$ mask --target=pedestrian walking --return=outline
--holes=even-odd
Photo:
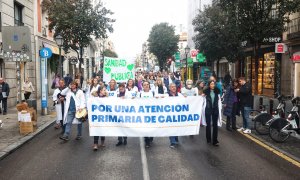
[[[156,81],[155,92],[154,90],[155,97],[164,97],[166,93],[167,95],[167,92],[168,94],[167,89],[163,83],[162,79],[160,78],[159,77]]]
[[[97,96],[98,90],[98,89],[100,86],[98,82],[98,79],[97,78],[93,78],[91,81],[91,84],[89,88],[90,96],[90,97],[93,96]]]
[[[36,91],[35,90],[32,84],[32,82],[30,82],[28,77],[26,77],[24,82],[23,83],[22,87],[22,91],[24,95],[25,100],[28,100],[32,92]]]
[[[224,77],[224,85],[227,90],[227,87],[230,86],[230,82],[232,81],[232,77],[230,75],[228,71],[226,71],[226,73]]]
[[[236,130],[236,116],[238,112],[237,110],[238,108],[238,97],[236,91],[234,90],[239,88],[239,84],[237,79],[234,79],[231,84],[232,85],[228,85],[224,98],[223,105],[224,103],[224,109],[223,113],[226,117],[226,129],[229,131]]]
[[[105,147],[105,136],[94,136],[94,141],[93,150],[96,151],[98,150],[99,144],[98,146],[99,142],[99,138],[101,138],[101,142],[100,147]],[[108,94],[106,90],[105,86],[99,86],[97,95],[95,96],[100,98],[104,98],[108,97]]]
[[[64,135],[59,138],[65,141],[68,141],[71,129],[72,123],[77,124],[77,135],[76,140],[80,140],[82,136],[82,122],[79,122],[75,117],[76,111],[80,111],[84,108],[86,108],[85,97],[83,91],[78,88],[78,83],[74,82],[70,83],[70,88],[65,88],[68,90],[63,90],[62,95],[66,96],[65,110],[63,119],[64,121],[64,125],[66,125]]]
[[[169,94],[168,92],[169,97],[175,97],[180,96],[178,97],[183,97],[183,95],[181,93],[177,92],[177,88],[175,83],[171,83],[169,86]],[[178,136],[170,136],[169,138],[170,142],[170,146],[168,147],[172,148],[175,148],[179,143]]]
[[[107,85],[108,97],[114,97],[116,98],[118,93],[117,89],[118,91],[117,83],[115,79],[111,79],[108,86]]]
[[[220,97],[220,92],[218,88],[216,88],[216,85],[214,81],[209,81],[208,83],[208,87],[204,92],[206,99],[205,114],[205,118],[203,121],[203,125],[206,125],[206,135],[207,143],[211,143],[211,139],[214,146],[219,146],[218,135],[218,126],[222,126],[222,122],[221,113],[222,105]],[[213,134],[211,134],[211,126],[213,126]]]
[[[2,102],[3,114],[4,115],[8,114],[7,113],[7,100],[10,92],[10,88],[8,83],[4,81],[6,80],[5,79],[1,77],[0,78],[0,102]],[[2,112],[2,110],[0,106],[0,115]]]
[[[118,93],[118,97],[121,98],[127,98],[126,94],[127,95],[128,94],[126,90],[125,85],[126,84],[123,83],[119,84],[118,89],[119,89]],[[125,135],[124,137],[120,136],[118,138],[118,144],[117,142],[116,146],[124,145],[127,145],[127,138]]]
[[[63,79],[62,78],[59,82],[59,86],[56,90],[55,88],[52,98],[55,107],[56,113],[56,122],[55,129],[60,129],[58,128],[62,127],[62,134],[64,133],[64,129],[65,129],[63,125],[64,108],[65,102],[65,97],[61,95],[62,90],[65,89],[65,83]]]
[[[64,76],[65,85],[68,87],[71,82],[73,81],[71,76],[68,74],[66,74],[65,78]]]
[[[126,92],[128,93],[127,97],[130,98],[135,98],[137,96],[138,92],[138,88],[134,85],[134,81],[133,79],[129,79],[126,86]]]
[[[185,87],[181,89],[181,92],[183,96],[198,96],[198,90],[195,88],[193,88],[193,80],[189,79],[187,80],[186,81],[186,85]]]
[[[243,127],[239,129],[237,130],[242,132],[247,134],[251,133],[251,120],[249,116],[251,111],[252,103],[251,85],[247,82],[246,81],[244,77],[240,77],[239,80],[240,88],[235,89],[235,92],[237,92],[240,99],[241,110],[243,119]]]
[[[196,87],[198,91],[198,95],[203,95],[203,91],[204,91],[205,84],[204,80],[197,80],[195,87]]]
[[[140,93],[140,98],[153,98],[154,96],[153,97],[153,92],[151,92],[150,87],[150,83],[148,81],[144,81],[142,85],[143,85],[143,89]],[[153,142],[153,137],[144,137],[145,143],[145,147],[148,148],[150,147],[152,142]]]

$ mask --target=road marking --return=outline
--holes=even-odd
[[[290,157],[275,149],[266,144],[252,136],[248,134],[244,134],[243,132],[238,132],[249,139],[253,141],[259,145],[275,154],[289,162],[300,168],[300,162],[297,161]],[[223,119],[223,123],[226,124],[226,123]]]
[[[140,141],[141,157],[142,162],[143,174],[143,179],[146,180],[150,180],[149,171],[148,166],[147,159],[146,155],[144,142],[142,137],[140,137]]]

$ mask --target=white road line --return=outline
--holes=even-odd
[[[143,137],[140,137],[140,141],[141,157],[142,162],[143,174],[143,179],[146,180],[150,180],[148,165],[147,160],[145,149]]]

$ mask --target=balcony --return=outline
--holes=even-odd
[[[15,26],[24,26],[24,22],[23,24],[22,20],[18,20],[17,19],[13,20],[15,21]]]
[[[287,25],[287,39],[290,40],[298,38],[300,38],[300,17],[296,18],[291,20],[290,21]]]

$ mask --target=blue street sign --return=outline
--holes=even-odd
[[[52,52],[50,48],[44,47],[46,48],[41,49],[40,52],[40,57],[43,58],[50,58],[52,56]]]

